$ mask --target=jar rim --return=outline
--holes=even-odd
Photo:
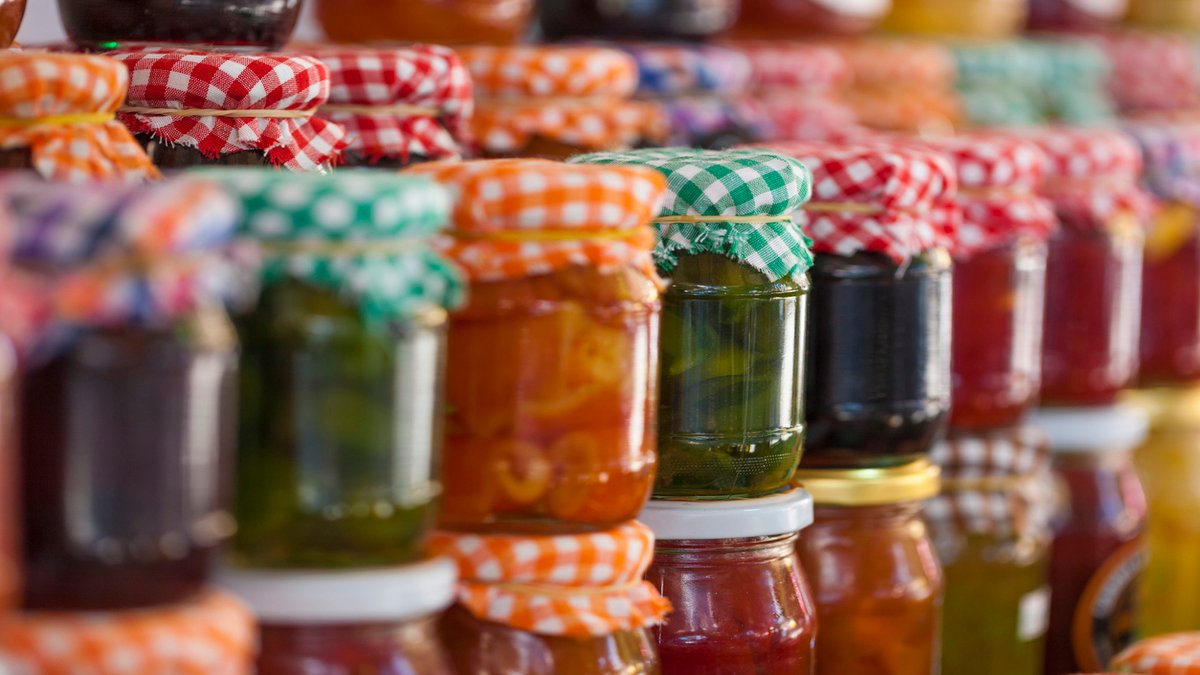
[[[640,513],[638,520],[650,527],[659,541],[688,540],[745,539],[795,533],[811,525],[813,521],[813,498],[807,491],[797,488],[783,493],[760,498],[727,500],[685,501],[651,500]]]
[[[940,490],[941,469],[927,459],[919,459],[899,466],[883,468],[832,469],[801,469],[795,474],[794,482],[811,493],[817,505],[848,506],[868,506],[894,504],[926,500],[937,495]]]

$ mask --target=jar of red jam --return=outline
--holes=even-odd
[[[93,49],[110,49],[131,42],[174,43],[225,49],[256,50],[277,50],[289,41],[300,15],[303,0],[58,0],[58,7],[68,38],[78,46]]]
[[[1095,31],[1114,26],[1123,19],[1130,0],[1031,0],[1027,20],[1027,27],[1032,30],[1063,31]]]
[[[668,40],[701,40],[715,35],[727,29],[738,14],[739,0],[656,0],[614,3],[607,0],[542,0],[538,3],[541,34],[551,40],[574,38],[643,39]]]
[[[807,469],[797,473],[797,482],[811,493],[816,504],[814,524],[801,533],[798,549],[803,567],[810,580],[817,609],[818,628],[816,674],[928,675],[938,672],[943,583],[938,559],[921,516],[923,502],[939,493],[939,469],[924,459],[908,464],[884,469]]]
[[[1056,523],[1050,566],[1051,610],[1045,665],[1047,675],[1099,670],[1134,640],[1140,599],[1139,580],[1146,561],[1142,538],[1147,513],[1146,498],[1133,462],[1132,451],[1146,436],[1147,418],[1138,409],[1122,406],[1039,410],[1030,421],[1046,433],[1053,456],[1054,470],[1062,485],[1064,508]]]
[[[729,33],[737,37],[783,39],[792,39],[803,34],[826,35],[856,35],[868,32],[885,17],[891,5],[891,0],[741,0],[741,7],[734,24]]]
[[[15,353],[9,340],[0,333],[0,616],[16,606],[19,598],[20,562],[17,503],[19,499],[17,492],[16,435],[14,411],[17,378]],[[0,284],[3,284],[2,272],[0,272]]]
[[[259,675],[297,675],[305,673],[373,673],[393,675],[452,675],[452,670],[437,635],[437,618],[453,602],[457,575],[453,564],[447,558],[436,558],[405,566],[343,571],[299,571],[289,572],[228,569],[219,574],[218,583],[247,603],[259,623],[259,647],[255,672]]]
[[[1036,143],[1050,159],[1042,194],[1053,203],[1060,226],[1050,237],[1046,273],[1046,290],[1042,369],[1042,402],[1054,406],[1109,405],[1119,391],[1134,381],[1138,363],[1139,304],[1141,295],[1143,228],[1146,198],[1137,184],[1142,159],[1135,142],[1119,132],[1099,129],[1044,127],[1019,132],[1019,137]]]
[[[227,507],[236,340],[220,304],[234,289],[226,286],[233,278],[221,250],[236,224],[236,206],[213,186],[188,179],[143,186],[109,184],[84,186],[12,179],[0,189],[0,200],[13,217],[12,267],[2,280],[6,305],[0,331],[14,336],[19,355],[19,443],[25,565],[25,605],[31,609],[107,610],[175,602],[194,594],[206,581],[208,563],[217,546],[234,531]]]
[[[816,610],[795,549],[798,532],[812,523],[812,498],[801,489],[758,499],[707,502],[651,500],[638,518],[656,533],[655,560],[645,576],[672,604],[673,610],[666,623],[655,628],[663,675],[738,675],[746,672],[767,675],[812,674],[815,666]]]

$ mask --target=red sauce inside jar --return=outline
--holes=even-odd
[[[1166,210],[1147,240],[1142,277],[1143,291],[1141,325],[1139,381],[1146,385],[1159,385],[1193,381],[1200,377],[1200,233],[1196,232],[1196,214],[1190,209],[1177,206]]]

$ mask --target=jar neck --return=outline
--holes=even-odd
[[[923,502],[916,501],[877,505],[849,506],[818,505],[815,509],[815,523],[819,526],[841,526],[852,523],[856,527],[870,527],[887,528],[899,526],[918,517],[923,507]]]
[[[320,624],[316,625],[264,623],[260,628],[262,642],[275,648],[299,649],[305,646],[316,646],[328,643],[338,644],[353,643],[360,645],[394,644],[427,633],[432,640],[436,630],[435,617],[421,617],[405,621],[352,624]]]
[[[768,562],[781,559],[792,555],[798,533],[787,533],[773,536],[728,539],[687,539],[657,540],[655,552],[656,561],[671,564],[685,564],[689,562]]]

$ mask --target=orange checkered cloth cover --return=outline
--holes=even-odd
[[[0,150],[30,149],[34,170],[47,179],[80,182],[97,179],[138,181],[159,175],[143,150],[123,124],[114,118],[115,112],[125,99],[128,82],[128,70],[117,61],[105,57],[10,50],[0,53]]]
[[[1127,648],[1115,657],[1112,664],[1114,670],[1124,673],[1137,673],[1145,675],[1200,675],[1200,632],[1190,632],[1165,635],[1141,641]]]
[[[577,165],[537,159],[502,159],[465,162],[440,162],[414,166],[406,172],[427,175],[448,188],[454,200],[451,235],[438,241],[439,249],[466,270],[471,281],[491,281],[544,274],[572,265],[593,266],[605,271],[625,266],[637,268],[652,278],[655,274],[651,253],[657,237],[648,224],[657,214],[665,189],[665,180],[658,172],[642,167]]]
[[[577,535],[541,536],[483,535],[437,532],[430,537],[432,550],[456,560],[461,575],[458,601],[477,618],[540,634],[578,637],[599,636],[661,624],[671,605],[643,576],[653,557],[654,536],[647,526],[632,521],[609,531]]]

